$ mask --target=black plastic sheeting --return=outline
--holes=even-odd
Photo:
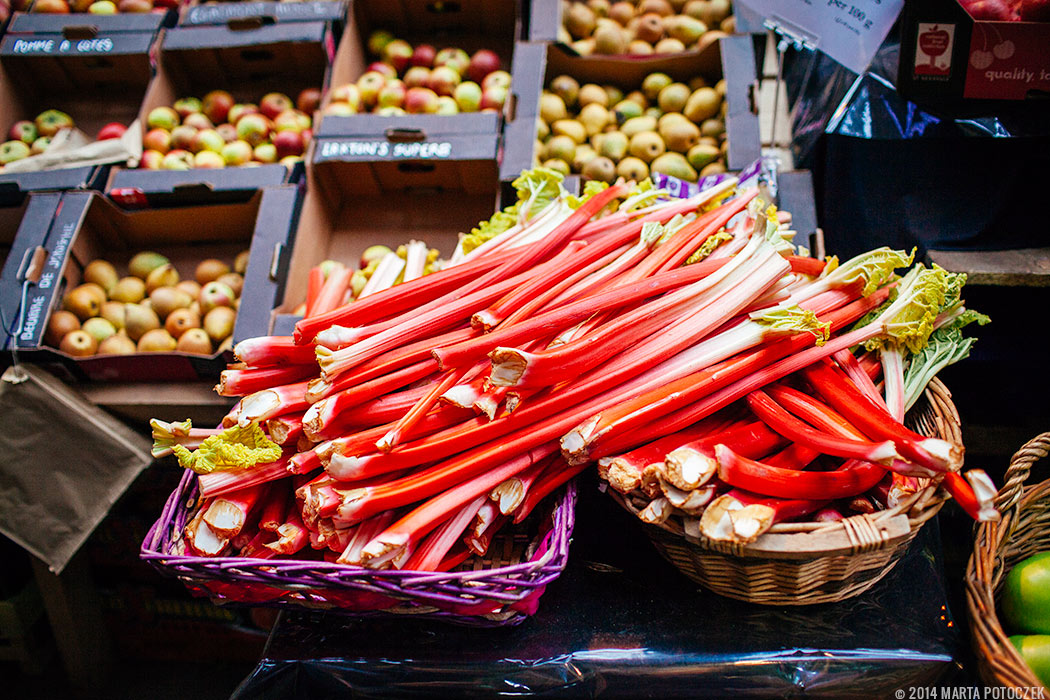
[[[841,697],[892,697],[897,689],[962,684],[960,637],[946,600],[936,519],[926,526],[898,566],[871,591],[841,603],[799,607],[766,607],[741,603],[704,592],[657,555],[638,523],[588,481],[583,484],[576,533],[567,570],[546,592],[536,616],[515,628],[472,629],[415,619],[354,620],[327,613],[281,613],[258,667],[233,695],[234,700],[333,697],[382,698],[540,697],[544,698]]]
[[[819,215],[828,251],[844,259],[881,245],[903,248],[918,247],[920,255],[930,248],[983,250],[1038,247],[1050,244],[1045,227],[1038,224],[1038,203],[1045,199],[1050,170],[1050,100],[1019,102],[961,102],[951,105],[919,105],[902,98],[895,88],[899,47],[892,33],[861,79],[827,57],[810,51],[789,52],[785,61],[785,81],[792,110],[792,149],[797,166],[813,169]]]

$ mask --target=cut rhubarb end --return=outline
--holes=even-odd
[[[209,506],[202,519],[218,537],[228,539],[238,534],[244,526],[244,512],[234,504],[222,498],[216,498]]]
[[[241,407],[238,418],[238,425],[244,427],[279,410],[281,403],[279,396],[271,391],[261,391],[241,399]]]
[[[526,353],[513,348],[498,347],[490,353],[492,367],[489,382],[495,386],[504,386],[509,387],[517,385],[527,366]]]
[[[736,541],[737,536],[733,528],[733,523],[729,513],[745,508],[743,504],[731,495],[725,494],[715,499],[708,505],[700,519],[700,530],[702,534],[710,539],[720,541]]]
[[[672,506],[690,515],[700,515],[713,498],[716,490],[713,486],[688,491],[676,488],[673,484],[661,480],[661,488],[665,497]]]
[[[199,511],[185,528],[185,541],[191,552],[197,556],[208,557],[213,557],[221,555],[228,545],[230,540],[218,536],[207,524],[203,519],[203,511]]]
[[[388,534],[370,541],[361,552],[360,564],[368,568],[379,569],[395,564],[395,561],[407,555],[408,535],[394,534]]]
[[[335,479],[339,481],[352,481],[360,477],[360,468],[362,461],[359,457],[343,455],[337,452],[332,452],[326,462],[323,457],[321,458],[327,473]]]
[[[358,516],[362,506],[367,500],[372,489],[368,487],[363,488],[358,488],[346,491],[343,495],[343,499],[337,511],[337,517],[341,520],[348,523],[352,523],[360,519]]]
[[[620,493],[627,494],[639,488],[642,482],[641,473],[630,463],[614,458],[608,466],[606,479],[610,485]]]
[[[698,488],[709,481],[712,476],[717,472],[717,462],[711,457],[691,448],[677,448],[665,456],[665,477],[677,488],[686,491],[690,491]]]
[[[493,316],[487,309],[476,313],[471,318],[471,323],[472,327],[484,329],[485,333],[491,331],[501,320]]]
[[[525,489],[521,479],[514,477],[501,483],[492,491],[491,498],[498,501],[500,514],[508,515],[514,511],[522,502],[525,496]]]
[[[439,397],[443,401],[461,408],[472,409],[474,403],[479,397],[477,390],[472,384],[463,384],[452,387]]]
[[[938,438],[926,438],[918,443],[919,447],[927,452],[940,462],[944,464],[949,471],[959,471],[963,465],[964,457],[964,448],[960,445]]]
[[[774,509],[768,506],[757,504],[751,504],[737,510],[728,511],[733,541],[744,544],[750,543],[769,530],[773,523],[775,515]]]
[[[993,504],[998,491],[991,479],[983,470],[976,469],[967,471],[964,476],[972,488],[978,504],[978,514],[977,521],[982,522],[997,522],[1001,520],[1001,514]]]
[[[639,518],[644,522],[651,524],[660,524],[665,522],[673,512],[673,509],[667,498],[659,497],[652,500],[639,514]]]

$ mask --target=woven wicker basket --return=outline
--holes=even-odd
[[[535,612],[544,588],[560,574],[567,562],[575,515],[577,492],[574,479],[556,493],[546,514],[533,514],[522,523],[496,535],[484,558],[473,557],[455,570],[447,572],[424,572],[401,570],[377,570],[316,560],[189,556],[182,550],[180,536],[197,502],[197,478],[187,470],[178,488],[171,494],[162,513],[142,543],[139,556],[165,575],[177,577],[194,593],[209,597],[218,604],[244,604],[256,606],[321,609],[362,616],[408,615],[433,618],[470,626],[500,626],[518,624]]]
[[[806,522],[778,523],[754,542],[746,545],[710,540],[699,533],[699,518],[677,513],[661,525],[646,524],[644,528],[659,552],[691,579],[720,595],[753,603],[772,605],[804,605],[840,601],[869,589],[892,569],[922,525],[937,513],[948,496],[931,484],[891,509],[828,523]],[[925,397],[907,416],[910,426],[922,434],[939,437],[962,444],[960,420],[946,387],[935,378],[926,390]],[[630,512],[638,515],[651,500],[638,490],[625,496],[609,488],[608,493]]]
[[[1006,574],[1018,562],[1037,553],[1050,550],[1050,479],[1026,487],[1032,465],[1050,455],[1050,431],[1027,442],[1012,458],[1006,474],[1005,484],[997,496],[996,504],[1002,515],[1000,522],[982,523],[977,527],[974,550],[967,567],[965,584],[972,639],[982,679],[989,685],[1023,689],[1040,688],[1042,684],[1020,656],[1010,641],[997,616],[996,601]],[[1030,692],[1026,697],[1041,697],[1036,693]]]

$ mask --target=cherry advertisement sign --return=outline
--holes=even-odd
[[[1050,95],[1050,22],[975,22],[970,44],[963,96],[967,98],[990,99],[1022,99],[1041,93]]]
[[[933,23],[919,23],[914,66],[914,75],[919,76],[950,76],[952,64],[952,50],[954,42],[955,24]]]

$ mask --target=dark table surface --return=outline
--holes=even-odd
[[[328,613],[282,612],[258,666],[235,693],[233,698],[404,697],[488,697],[496,695],[548,697],[893,697],[899,689],[973,685],[962,667],[964,641],[947,599],[937,521],[929,523],[894,570],[870,591],[841,603],[799,607],[768,607],[740,603],[703,591],[657,555],[638,523],[587,480],[583,483],[570,565],[543,597],[538,614],[517,627],[493,629],[464,628],[422,619],[353,619]]]

